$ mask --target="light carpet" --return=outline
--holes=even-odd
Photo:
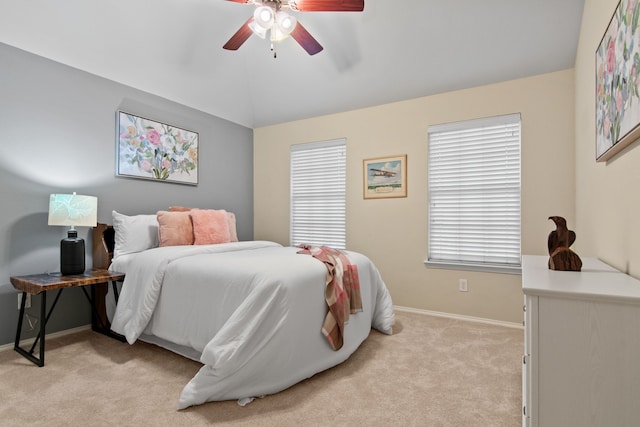
[[[516,426],[521,423],[521,366],[523,330],[397,311],[394,335],[388,336],[374,331],[355,353],[342,364],[312,377],[282,392],[259,399],[242,408],[235,401],[213,402],[179,411],[175,409],[182,388],[200,368],[200,364],[150,344],[139,342],[131,346],[90,331],[85,331],[47,340],[46,365],[40,369],[12,350],[0,352],[0,425],[95,426],[198,426],[202,425],[267,426]]]

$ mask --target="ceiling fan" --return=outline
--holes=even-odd
[[[287,13],[287,10],[302,12],[360,12],[364,10],[364,0],[226,0],[238,3],[248,3],[256,6],[254,13],[226,43],[223,48],[229,50],[237,50],[253,33],[264,39],[269,31],[270,33],[271,49],[276,57],[273,42],[282,40],[290,36],[310,55],[315,55],[324,49],[307,30],[297,21],[295,17]]]

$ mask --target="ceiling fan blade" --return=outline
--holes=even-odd
[[[360,12],[364,10],[364,0],[290,0],[289,5],[291,9],[303,12],[324,11],[347,11]]]
[[[226,43],[223,48],[227,50],[238,50],[241,46],[253,33],[249,26],[249,24],[253,21],[254,17],[250,17],[247,21]],[[229,1],[235,1],[231,0]]]
[[[299,21],[291,33],[291,37],[297,41],[306,52],[310,55],[314,55],[318,53],[324,49],[303,26]]]

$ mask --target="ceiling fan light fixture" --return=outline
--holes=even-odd
[[[315,55],[324,49],[295,17],[291,16],[283,11],[304,12],[362,12],[364,8],[364,0],[226,0],[231,2],[249,4],[255,7],[252,17],[247,20],[226,43],[222,48],[236,51],[253,33],[264,39],[268,31],[271,44],[271,50],[276,58],[274,43],[290,36],[310,55]]]
[[[248,26],[254,34],[260,37],[260,38],[264,39],[266,38],[266,34],[268,30],[259,25],[254,21],[250,23],[249,22]]]
[[[296,18],[280,10],[276,15],[276,26],[277,30],[285,35],[285,37],[289,35],[294,29],[297,23]]]
[[[275,21],[275,12],[271,7],[267,6],[262,6],[256,8],[254,12],[254,23],[259,26],[266,30],[270,29],[273,25]]]

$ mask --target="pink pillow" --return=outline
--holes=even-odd
[[[177,212],[157,211],[157,218],[159,226],[158,232],[159,236],[159,247],[167,246],[190,245],[194,244],[194,235],[190,212]]]
[[[235,214],[231,212],[227,212],[227,218],[230,236],[230,242],[237,242],[238,240]],[[180,212],[189,211],[193,208],[181,206],[170,206],[169,211],[174,212]]]
[[[230,238],[230,242],[238,242],[238,239],[236,227],[236,219],[235,214],[231,212],[227,212],[227,221],[229,230]]]
[[[207,210],[193,209],[187,213],[190,214],[193,226],[194,244],[199,245],[225,243],[230,242],[230,235],[226,210]]]

